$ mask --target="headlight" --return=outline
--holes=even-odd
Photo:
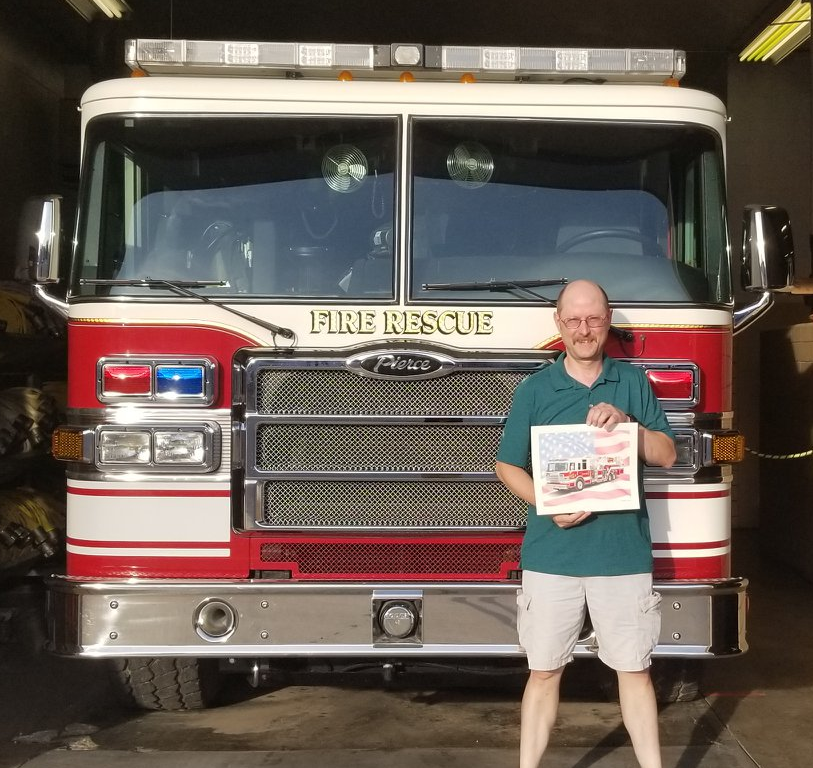
[[[96,441],[96,465],[101,468],[113,468],[120,471],[128,467],[165,472],[182,468],[187,472],[209,472],[217,469],[220,461],[220,429],[217,424],[209,423],[190,427],[170,429],[165,425],[141,425],[132,428],[110,427],[98,427]]]
[[[688,468],[695,469],[697,466],[697,433],[693,431],[691,432],[676,432],[675,435],[676,460],[673,466],[676,468]]]
[[[156,464],[192,464],[199,465],[204,463],[206,452],[206,442],[204,433],[197,431],[176,431],[172,432],[156,431],[154,435],[154,460]]]
[[[105,430],[100,434],[99,447],[99,463],[122,464],[149,464],[151,457],[151,433],[147,431],[123,431]]]

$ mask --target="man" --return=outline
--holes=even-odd
[[[496,474],[511,492],[529,503],[528,521],[522,549],[523,583],[518,595],[518,625],[520,641],[528,656],[530,672],[521,707],[520,768],[538,768],[556,719],[561,674],[572,657],[587,606],[596,633],[599,659],[617,671],[622,715],[641,768],[662,768],[657,721],[657,704],[649,672],[650,658],[660,630],[659,594],[653,593],[651,543],[641,475],[639,471],[640,509],[619,512],[536,515],[533,479],[528,472],[531,426],[547,424],[586,424],[611,430],[619,423],[638,422],[638,461],[669,468],[676,458],[673,437],[665,416],[642,370],[604,355],[612,314],[605,291],[595,283],[583,280],[568,284],[560,293],[554,318],[567,353],[518,386],[497,457]]]

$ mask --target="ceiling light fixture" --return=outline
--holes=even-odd
[[[739,55],[739,61],[771,62],[778,63],[810,37],[811,17],[811,1],[794,0],[789,7],[764,29]]]
[[[111,19],[121,19],[132,10],[125,0],[66,0],[71,7],[87,21],[91,21],[101,12]]]

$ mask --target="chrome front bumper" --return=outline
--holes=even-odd
[[[236,658],[317,656],[394,657],[456,657],[523,656],[516,634],[516,584],[341,584],[239,581],[84,581],[55,576],[49,581],[49,650],[60,655],[88,657],[177,656]],[[745,619],[747,579],[732,578],[703,583],[688,581],[655,584],[662,597],[662,629],[655,656],[699,658],[736,655],[746,651]],[[381,625],[396,626],[405,612],[413,612],[416,626],[406,637],[388,635]],[[576,656],[595,656],[594,637],[589,632],[577,643]],[[201,631],[201,609],[214,626],[227,630],[218,638]],[[389,606],[391,623],[382,621],[382,611]]]

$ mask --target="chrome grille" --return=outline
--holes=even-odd
[[[518,384],[545,363],[531,355],[503,362],[481,360],[461,361],[457,368],[431,379],[378,378],[347,371],[343,358],[270,356],[247,360],[245,455],[246,459],[245,526],[266,531],[442,531],[455,534],[466,530],[515,532],[525,525],[526,504],[507,491],[493,472],[502,429]]]
[[[278,528],[306,528],[321,527],[360,528],[496,528],[515,529],[525,525],[526,505],[497,482],[321,481],[275,481],[265,483],[263,525]]]
[[[529,374],[528,370],[502,370],[460,371],[439,378],[414,381],[378,379],[356,375],[340,368],[315,370],[268,368],[258,372],[256,412],[265,415],[334,416],[351,416],[373,414],[384,416],[416,416],[425,415],[441,417],[491,416],[507,416],[516,385]]]
[[[414,424],[270,423],[259,426],[257,432],[257,470],[280,472],[441,472],[445,473],[492,472],[502,430],[500,425]]]

